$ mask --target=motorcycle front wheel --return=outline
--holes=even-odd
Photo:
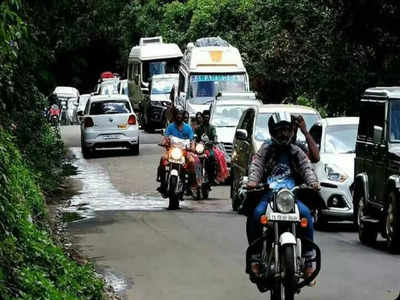
[[[169,205],[168,209],[178,209],[179,207],[179,197],[176,193],[176,189],[178,181],[176,180],[179,179],[175,176],[173,176],[170,178],[169,191]]]
[[[297,282],[295,274],[295,254],[293,245],[285,245],[282,250],[281,265],[281,269],[285,269],[284,270],[285,277],[277,282],[274,287],[271,291],[271,300],[294,300],[294,296],[296,291]]]

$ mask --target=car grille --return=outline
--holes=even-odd
[[[232,143],[223,143],[225,150],[231,160],[232,155],[233,145]]]

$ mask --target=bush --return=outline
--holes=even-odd
[[[31,171],[26,165],[20,153],[14,143],[14,138],[0,126],[0,293],[3,299],[102,299],[102,281],[95,276],[92,266],[81,266],[67,257],[59,247],[52,240],[47,225],[46,211],[43,197]]]

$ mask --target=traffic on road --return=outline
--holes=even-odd
[[[161,37],[142,38],[137,46],[133,47],[128,62],[127,79],[108,71],[101,74],[94,91],[81,95],[71,87],[57,87],[49,98],[49,109],[44,114],[55,128],[60,129],[64,140],[81,172],[75,179],[82,185],[80,194],[73,197],[64,212],[80,214],[79,221],[70,225],[70,229],[82,239],[89,257],[101,257],[108,272],[116,272],[127,280],[123,293],[129,299],[153,299],[164,296],[168,299],[199,299],[207,295],[210,299],[260,299],[263,292],[271,299],[395,299],[399,296],[400,206],[400,190],[399,153],[400,129],[398,121],[400,87],[371,87],[362,94],[359,117],[350,116],[325,118],[314,108],[290,104],[271,104],[250,91],[250,81],[238,50],[221,38],[203,38],[188,44],[183,54],[176,44],[164,44]],[[102,229],[91,234],[98,224]]]

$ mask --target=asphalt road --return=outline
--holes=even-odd
[[[162,149],[156,145],[162,137],[158,134],[141,134],[140,156],[132,156],[123,151],[117,150],[100,151],[94,158],[87,160],[82,158],[79,147],[80,135],[78,126],[64,126],[61,131],[66,147],[70,148],[80,172],[74,179],[80,192],[71,199],[68,211],[79,213],[86,218],[69,224],[68,228],[75,238],[75,244],[95,263],[96,267],[116,288],[124,299],[146,300],[161,299],[269,299],[266,295],[260,294],[250,282],[244,272],[244,254],[247,244],[245,236],[245,218],[231,212],[229,188],[225,186],[214,188],[208,201],[192,201],[188,199],[182,203],[183,208],[178,211],[167,211],[167,200],[160,198],[155,190],[157,185],[154,179]],[[400,256],[389,254],[381,241],[373,248],[360,244],[357,233],[353,232],[350,224],[331,224],[326,232],[316,232],[316,240],[322,251],[323,258],[322,270],[315,288],[304,288],[296,299],[394,300],[400,291]]]

